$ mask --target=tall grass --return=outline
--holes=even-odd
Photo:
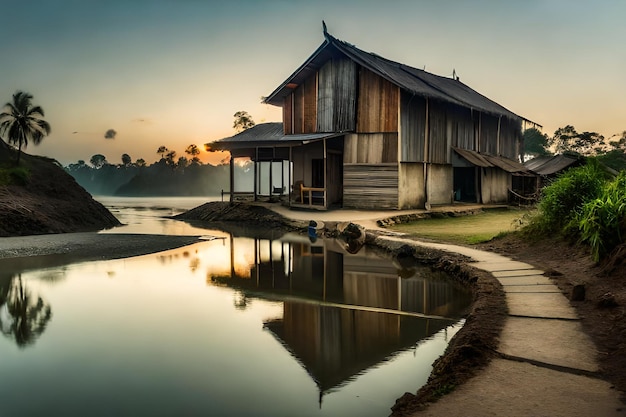
[[[624,241],[626,230],[626,172],[622,171],[615,179],[604,186],[600,196],[585,203],[582,209],[577,215],[575,223],[579,226],[581,241],[586,242],[591,248],[593,258],[596,262],[605,256]]]
[[[577,214],[587,202],[599,196],[607,179],[606,171],[593,158],[586,165],[568,170],[543,189],[538,207],[537,215],[533,216],[526,227],[526,231],[532,233],[540,235],[569,234],[577,234],[577,227],[573,221],[577,218]]]
[[[556,234],[576,239],[590,246],[592,256],[596,262],[600,260],[625,241],[626,235],[626,172],[622,171],[617,177],[611,180],[603,167],[593,158],[585,166],[570,169],[542,190],[542,197],[538,205],[537,214],[529,220],[524,229],[525,233],[541,236],[552,236]]]

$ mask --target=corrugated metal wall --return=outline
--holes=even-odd
[[[326,132],[354,131],[356,127],[356,117],[355,102],[357,87],[357,67],[355,62],[346,58],[340,59],[333,59],[327,62],[318,72],[317,119],[317,132]]]
[[[497,146],[498,138],[498,117],[493,115],[481,114],[480,124],[481,128],[480,137],[480,143],[479,152],[494,155],[498,154]]]
[[[521,121],[517,121],[506,118],[501,118],[500,135],[500,151],[501,155],[513,160],[517,160],[518,156],[521,152],[522,130]]]
[[[446,111],[447,105],[430,100],[428,104],[429,114],[429,135],[428,142],[429,146],[428,157],[428,162],[435,163],[447,163],[449,158],[449,138],[447,126]]]
[[[391,164],[344,164],[344,187],[343,206],[347,208],[376,209],[384,208],[395,209],[398,207],[398,163]]]
[[[424,161],[424,146],[426,111],[426,101],[424,97],[415,96],[403,91],[401,95],[400,115],[401,115],[400,123],[401,135],[401,162],[420,162]]]
[[[389,132],[398,132],[398,110],[399,88],[391,83],[368,70],[360,67],[359,76],[358,107],[356,131],[366,133]]]
[[[397,133],[376,133],[372,134],[349,134],[345,136],[344,143],[344,163],[368,163],[372,164],[383,163],[390,163],[398,161],[398,137]]]

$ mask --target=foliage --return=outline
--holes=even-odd
[[[145,160],[140,158],[133,163],[124,164],[130,159],[123,156],[121,164],[110,164],[104,155],[98,154],[93,156],[90,165],[80,161],[68,165],[65,169],[83,187],[94,195],[172,196],[186,196],[219,195],[222,189],[229,188],[229,169],[227,165],[215,165],[204,164],[195,156],[190,159],[186,156],[176,157],[176,152],[162,145],[159,150],[163,155],[161,159],[148,166]],[[236,165],[235,170],[236,183],[244,189],[253,189],[253,177],[248,165],[244,166]],[[184,152],[188,155],[198,155],[201,151],[197,146],[189,145]]]
[[[557,154],[566,153],[573,153],[587,156],[591,156],[603,152],[604,148],[606,144],[604,136],[596,132],[586,132],[579,133],[571,124],[558,129],[554,133],[554,137],[550,139],[549,143],[554,149]]]
[[[545,134],[541,133],[538,129],[534,128],[530,128],[525,130],[523,134],[524,154],[540,156],[549,155],[548,147],[549,137]]]
[[[127,154],[125,153],[121,155],[122,165],[125,167],[131,166],[130,165],[132,161],[131,157]]]
[[[238,132],[242,131],[255,126],[255,123],[250,115],[245,111],[239,111],[234,114],[235,119],[233,124],[233,128]]]
[[[32,101],[33,95],[22,91],[17,91],[13,96],[12,101],[5,104],[5,110],[0,115],[0,132],[8,136],[9,143],[18,145],[16,164],[19,165],[22,146],[26,148],[30,140],[37,146],[51,130],[49,123],[43,119],[44,115],[43,109],[39,106],[33,106]]]
[[[581,211],[577,216],[576,221],[580,230],[581,240],[590,245],[594,260],[598,261],[623,242],[626,235],[626,171],[622,171],[615,179],[604,186],[600,196],[585,203]]]
[[[538,205],[538,214],[532,218],[525,228],[527,232],[544,235],[571,231],[572,222],[585,203],[590,200],[598,197],[606,180],[607,173],[595,159],[591,159],[583,166],[569,169],[541,191],[541,199]]]
[[[30,177],[30,171],[28,168],[21,166],[14,167],[0,168],[0,186],[7,185],[24,185],[28,184]]]
[[[100,154],[95,154],[90,158],[90,162],[93,167],[97,169],[101,168],[107,163],[106,158],[104,155]]]

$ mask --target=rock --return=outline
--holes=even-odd
[[[353,254],[358,252],[365,243],[366,235],[366,231],[364,227],[360,225],[349,222],[346,222],[338,224],[337,228],[339,232],[339,238],[345,242],[345,248],[348,252]]]
[[[597,306],[600,308],[610,308],[617,307],[619,304],[616,299],[613,293],[609,292],[608,292],[599,297],[599,298],[597,302]]]
[[[573,286],[570,297],[571,301],[584,301],[585,299],[585,293],[586,291],[584,282],[580,284],[577,284]]]

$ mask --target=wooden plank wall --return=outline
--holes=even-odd
[[[398,209],[398,163],[391,164],[344,164],[344,186],[343,205],[345,208],[378,209],[383,208],[394,209]]]
[[[398,133],[384,133],[364,134],[360,134],[349,134],[345,136],[344,143],[344,163],[368,163],[372,164],[397,162],[398,158]]]
[[[292,116],[293,112],[293,94],[289,94],[291,95],[286,96],[284,100],[283,111],[283,124],[284,134],[292,134],[293,132]]]
[[[358,107],[356,131],[360,133],[397,132],[398,128],[398,108],[399,88],[391,83],[368,70],[360,67],[359,76]]]
[[[401,103],[400,107],[401,121],[401,162],[420,162],[424,161],[424,146],[426,111],[426,100],[422,97],[412,95],[403,91],[401,95]]]
[[[303,115],[304,107],[304,89],[302,85],[301,85],[292,93],[293,97],[293,134],[299,134],[303,133],[304,125],[304,119]]]

